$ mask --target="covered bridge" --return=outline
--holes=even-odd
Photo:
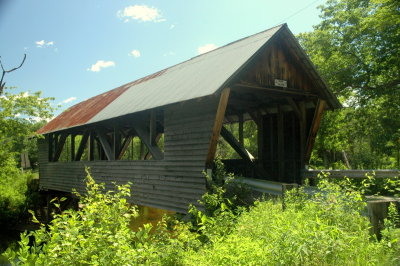
[[[242,158],[225,161],[228,169],[244,176],[284,182],[300,182],[300,173],[308,162],[323,110],[339,108],[340,104],[325,84],[287,26],[284,24],[234,42],[171,67],[98,95],[75,105],[58,116],[38,131],[46,137],[39,142],[40,189],[69,192],[74,188],[80,191],[84,190],[85,167],[89,167],[96,181],[103,182],[109,187],[113,181],[121,183],[133,182],[132,203],[186,213],[189,202],[194,204],[205,191],[205,178],[202,172],[212,169],[219,136],[223,137]],[[251,155],[243,145],[243,122],[253,120],[257,126],[257,154]],[[239,137],[235,137],[226,125],[238,122]],[[132,157],[134,139],[140,139],[139,156]]]

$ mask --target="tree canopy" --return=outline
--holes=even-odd
[[[400,167],[399,157],[400,143],[400,6],[396,0],[329,0],[326,4],[320,7],[322,22],[314,27],[314,31],[298,35],[300,42],[309,55],[319,71],[330,87],[342,101],[345,109],[326,115],[314,151],[313,164],[320,165],[323,160],[323,167],[335,167],[334,162],[337,161],[338,153],[348,154],[352,168],[377,168]]]

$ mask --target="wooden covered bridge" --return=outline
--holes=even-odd
[[[230,170],[248,177],[286,182],[300,182],[300,173],[308,162],[323,110],[339,108],[340,104],[324,83],[289,29],[285,24],[234,42],[176,65],[91,98],[68,109],[38,131],[46,137],[39,142],[40,184],[41,189],[69,192],[74,188],[80,191],[84,190],[85,167],[89,167],[96,181],[105,183],[109,187],[113,181],[124,183],[133,182],[133,203],[186,213],[189,202],[194,204],[205,191],[205,178],[202,172],[212,169],[219,136],[223,137],[242,158],[225,162]],[[253,120],[257,126],[257,154],[251,155],[243,144],[243,122]],[[140,156],[133,158],[129,152],[136,138],[140,139]],[[226,125],[238,122],[239,138],[235,137]]]

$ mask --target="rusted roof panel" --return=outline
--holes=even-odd
[[[166,70],[163,70],[153,74],[129,83],[86,100],[75,105],[66,110],[43,127],[36,132],[39,134],[43,134],[61,130],[86,124],[91,119],[100,112],[122,94],[130,87],[141,83],[157,77],[163,74]]]
[[[101,94],[79,103],[66,110],[48,123],[43,127],[36,132],[39,134],[43,134],[85,124],[86,123],[103,109],[120,95],[128,89],[128,86],[122,86],[107,92]]]

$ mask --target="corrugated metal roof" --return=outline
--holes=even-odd
[[[286,24],[283,24],[257,34],[241,39],[209,52],[195,57],[189,60],[107,92],[73,106],[51,121],[36,133],[43,134],[73,127],[97,122],[170,104],[211,95],[223,88],[229,80],[245,66],[250,60],[280,29],[284,28],[288,30]]]
[[[89,123],[97,122],[111,118],[150,109],[169,104],[210,95],[214,93],[253,55],[282,27],[280,26],[271,29],[238,41],[196,57],[167,69],[163,75],[131,87],[124,93],[90,120]]]

